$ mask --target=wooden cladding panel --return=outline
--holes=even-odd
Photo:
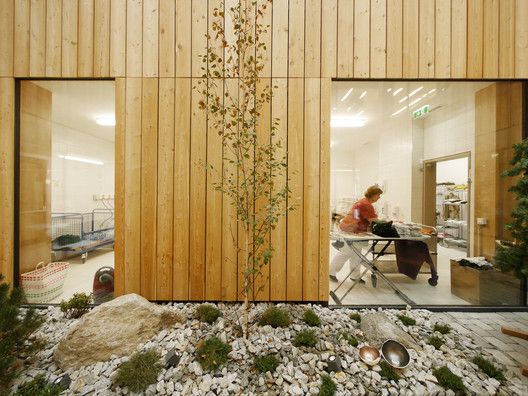
[[[15,92],[13,78],[0,78],[0,184],[2,191],[0,195],[0,273],[4,275],[6,282],[13,284],[13,255],[14,237],[13,233],[14,215],[14,191],[15,141],[13,132],[14,126],[14,106],[15,100],[14,96]]]
[[[237,245],[243,242],[232,219],[233,207],[211,187],[216,179],[204,169],[205,162],[218,164],[221,156],[219,138],[211,128],[205,115],[197,109],[198,94],[191,87],[203,72],[201,59],[207,40],[204,35],[210,28],[212,10],[219,0],[7,0],[0,11],[0,75],[8,78],[1,83],[12,93],[2,91],[2,125],[12,125],[13,77],[119,77],[116,82],[116,206],[124,209],[116,211],[116,293],[135,291],[154,299],[198,300],[205,299],[239,300],[242,268],[238,260]],[[260,298],[274,300],[328,300],[329,130],[331,78],[528,78],[528,2],[511,0],[275,0],[264,20],[271,28],[262,38],[268,44],[263,76],[277,86],[272,103],[263,116],[270,126],[273,117],[280,117],[278,134],[289,151],[291,202],[297,206],[270,235],[276,253],[267,272],[270,281],[259,280],[267,288]],[[2,247],[11,244],[12,233],[3,233]],[[9,191],[5,166],[2,176],[2,191]],[[233,87],[235,82],[229,79],[224,85]],[[269,131],[263,129],[259,133],[263,139]],[[4,254],[2,265],[12,260]],[[2,134],[2,143],[11,139]]]
[[[275,0],[261,20],[271,26],[261,39],[267,43],[263,76],[276,78],[291,77],[308,78],[327,77],[386,78],[522,78],[528,76],[527,56],[528,34],[524,17],[528,11],[526,1],[506,0],[390,0]],[[2,39],[0,45],[0,75],[27,77],[158,77],[198,77],[202,75],[200,55],[206,46],[205,34],[212,18],[208,15],[218,0],[7,0],[0,13],[0,36],[13,39]]]

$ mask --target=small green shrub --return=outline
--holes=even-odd
[[[358,313],[353,313],[351,314],[350,315],[350,319],[351,319],[357,322],[357,323],[361,323],[361,315]]]
[[[216,370],[228,361],[228,354],[232,350],[231,346],[225,343],[217,337],[213,336],[200,343],[196,350],[197,360],[205,370],[212,371]]]
[[[397,316],[400,321],[406,326],[408,326],[415,325],[416,323],[415,319],[412,318],[402,314]]]
[[[466,390],[461,378],[453,373],[446,366],[442,366],[433,370],[433,374],[437,379],[439,384],[445,389],[450,389],[457,394],[465,394]]]
[[[127,387],[130,391],[138,393],[143,391],[150,385],[156,382],[157,378],[163,367],[163,365],[160,360],[160,354],[152,349],[144,352],[138,352],[132,355],[128,361],[121,364],[118,369],[117,374],[114,380],[114,384],[121,387]]]
[[[299,346],[314,347],[317,343],[317,337],[314,331],[312,330],[303,330],[299,332],[298,332],[295,337],[293,342],[294,346],[301,347]]]
[[[390,381],[391,380],[397,381],[400,379],[400,375],[395,371],[393,367],[389,365],[386,361],[381,361],[379,364],[381,368],[381,369],[380,373],[381,377],[385,378]]]
[[[218,318],[222,316],[222,312],[217,308],[210,304],[202,304],[197,307],[195,313],[195,317],[201,322],[205,322],[211,324],[215,322]]]
[[[263,312],[260,316],[258,321],[261,326],[269,325],[274,328],[281,327],[287,327],[290,325],[291,321],[287,312],[277,307],[270,307]]]
[[[502,371],[499,369],[492,363],[483,357],[478,356],[473,358],[472,362],[478,366],[482,371],[490,377],[497,379],[499,381],[504,381],[505,377]]]
[[[316,313],[311,309],[309,309],[304,312],[303,319],[303,321],[308,325],[314,327],[319,327],[321,323],[320,319]]]
[[[432,336],[428,339],[427,343],[435,347],[435,349],[439,350],[440,348],[444,343],[442,338],[436,336]]]
[[[60,385],[47,382],[43,374],[39,374],[32,380],[21,385],[14,394],[14,396],[58,396],[64,389]]]
[[[270,354],[268,355],[260,356],[256,357],[254,362],[254,366],[260,373],[273,372],[274,372],[279,365],[281,363],[280,362],[275,355]]]
[[[329,375],[324,374],[322,375],[321,376],[321,384],[320,389],[318,395],[321,396],[333,396],[338,388]]]
[[[25,301],[25,297],[22,289],[18,288],[11,288],[7,283],[3,282],[4,277],[0,273],[0,395],[7,394],[12,382],[18,376],[21,366],[17,361],[25,359],[32,355],[43,346],[42,342],[34,336],[35,332],[45,320],[36,313],[36,311],[32,308],[22,311],[21,306]]]
[[[435,324],[433,330],[436,332],[438,332],[444,335],[449,333],[451,330],[450,326],[449,325]]]
[[[345,331],[341,331],[339,334],[340,337],[345,339],[351,346],[356,347],[358,346],[359,342],[356,337],[350,334]]]
[[[92,296],[85,293],[75,293],[69,300],[65,301],[61,301],[60,306],[61,311],[63,312],[66,318],[79,318],[90,310],[90,305],[92,302]]]

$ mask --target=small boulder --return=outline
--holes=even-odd
[[[148,340],[165,327],[169,327],[182,320],[180,316],[171,310],[150,302],[137,294],[127,294],[111,301],[100,305],[85,315],[73,326],[69,330],[59,343],[54,353],[54,359],[63,370],[71,368],[76,369],[98,362],[109,360],[112,355],[122,356],[129,355],[134,352],[139,344]]]
[[[399,342],[407,348],[410,348],[418,351],[422,351],[422,349],[410,334],[407,333],[395,324],[387,315],[382,312],[374,312],[376,313],[363,314],[361,320],[361,329],[365,337],[371,346],[378,348],[381,348],[382,344],[388,339],[392,339]]]

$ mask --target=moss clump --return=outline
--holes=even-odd
[[[69,300],[65,301],[61,301],[60,306],[61,311],[63,312],[66,318],[79,318],[90,310],[90,305],[93,301],[91,294],[81,293],[75,293]]]
[[[319,327],[321,323],[320,319],[316,313],[311,309],[309,309],[304,312],[303,319],[303,321],[308,325],[314,327]]]
[[[484,357],[476,356],[478,357],[473,358],[472,362],[478,366],[482,371],[490,377],[497,379],[499,381],[504,381],[505,377],[502,371],[499,369],[492,363],[486,359],[482,358]]]
[[[436,336],[432,336],[428,339],[427,343],[435,347],[435,349],[439,350],[440,348],[444,343],[442,338]]]
[[[400,379],[400,375],[395,371],[393,367],[389,365],[386,361],[381,361],[379,365],[380,365],[381,369],[380,373],[381,377],[385,378],[390,381],[391,380],[397,381]]]
[[[341,331],[339,334],[339,336],[347,341],[351,346],[356,347],[358,346],[359,342],[356,337],[350,334],[345,331]]]
[[[201,322],[205,322],[211,324],[215,322],[218,318],[222,316],[222,312],[217,308],[210,304],[202,304],[197,307],[195,313],[195,317]]]
[[[287,327],[290,325],[291,321],[287,312],[279,308],[275,307],[270,307],[263,312],[259,318],[258,322],[262,326],[269,325],[274,328],[281,327]]]
[[[260,373],[273,372],[274,372],[279,365],[281,363],[280,362],[275,355],[270,354],[268,355],[260,356],[256,357],[254,362],[254,366]]]
[[[361,315],[358,313],[353,313],[348,317],[353,320],[357,322],[357,323],[361,323]]]
[[[298,332],[295,337],[293,343],[294,346],[298,347],[303,346],[310,347],[314,347],[317,343],[317,337],[314,331],[312,330],[304,330],[299,332]]]
[[[321,376],[321,384],[318,396],[332,396],[336,393],[337,387],[329,375],[324,374],[322,375]]]
[[[457,394],[464,394],[466,391],[466,389],[461,378],[449,370],[446,366],[442,366],[433,370],[433,374],[437,379],[439,384],[445,389],[450,389]]]
[[[205,370],[212,371],[216,370],[228,361],[228,354],[232,350],[231,346],[225,343],[217,337],[213,336],[200,343],[196,351],[197,360]]]
[[[415,325],[416,323],[415,319],[412,318],[402,314],[397,316],[400,321],[406,326],[408,326]]]
[[[434,331],[444,335],[449,333],[451,330],[450,326],[446,325],[439,324],[435,324],[433,329]]]
[[[138,393],[143,391],[150,385],[156,382],[157,378],[163,367],[163,365],[160,360],[160,354],[154,350],[152,349],[143,352],[138,352],[132,355],[128,361],[121,364],[118,369],[117,374],[114,380],[114,384],[122,388],[127,387],[130,391]]]
[[[64,389],[60,385],[54,384],[47,382],[43,374],[39,374],[32,380],[21,385],[14,394],[14,396],[58,396]]]

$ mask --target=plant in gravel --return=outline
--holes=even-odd
[[[144,391],[150,385],[156,382],[158,376],[163,368],[163,364],[160,360],[160,354],[154,350],[152,349],[143,352],[138,352],[132,355],[129,360],[121,364],[118,368],[116,376],[114,379],[114,384],[122,388],[127,387],[130,391],[138,393]]]
[[[435,324],[433,330],[434,331],[444,335],[449,333],[451,330],[450,326],[449,325]]]
[[[45,378],[43,374],[39,374],[32,380],[21,385],[14,394],[14,396],[57,396],[64,390],[61,386],[57,384],[49,383]]]
[[[341,331],[338,336],[346,340],[351,346],[356,347],[358,346],[359,342],[356,337],[352,335],[345,331]]]
[[[477,356],[472,359],[472,362],[478,366],[482,371],[490,377],[495,379],[499,381],[504,381],[505,377],[502,371],[499,369],[492,363],[486,359],[480,356]]]
[[[81,293],[75,293],[69,300],[65,301],[61,301],[60,308],[66,318],[79,318],[90,310],[90,305],[93,301],[93,298],[91,294]]]
[[[263,326],[268,325],[272,326],[273,328],[282,327],[288,327],[291,322],[290,318],[287,312],[277,307],[270,307],[263,312],[258,319],[259,325]]]
[[[427,343],[435,347],[435,349],[439,350],[440,348],[444,343],[443,339],[439,337],[435,336],[431,336],[428,340]]]
[[[245,339],[248,335],[250,305],[268,282],[263,270],[271,261],[274,251],[270,236],[279,222],[294,206],[289,199],[287,152],[279,132],[281,125],[276,117],[270,118],[268,110],[276,89],[263,74],[270,49],[267,38],[270,33],[270,25],[266,23],[266,14],[270,14],[272,0],[246,0],[231,2],[220,1],[209,15],[209,32],[205,35],[207,42],[205,54],[199,55],[201,62],[201,77],[193,88],[201,97],[197,107],[205,113],[212,136],[217,135],[218,143],[222,148],[220,161],[205,163],[208,176],[215,191],[221,193],[232,208],[230,217],[232,222],[231,234],[239,257],[239,266],[242,270],[242,284],[239,289],[243,302],[241,320]]]
[[[397,316],[400,321],[406,326],[408,326],[415,325],[416,323],[415,319],[414,319],[403,314],[401,314]]]
[[[35,332],[45,320],[36,313],[36,311],[32,308],[21,310],[21,306],[25,301],[23,290],[19,288],[12,288],[11,290],[9,285],[3,281],[4,277],[0,273],[0,395],[7,393],[13,380],[19,373],[22,367],[22,361],[33,355],[36,350],[40,349],[44,344],[34,336]]]
[[[380,373],[381,377],[385,378],[390,381],[391,380],[397,381],[400,379],[400,375],[395,371],[393,367],[389,365],[386,361],[381,361],[379,364],[381,368],[381,369]]]
[[[337,390],[337,386],[329,375],[325,374],[321,375],[321,384],[318,396],[333,396]]]
[[[257,356],[254,361],[254,366],[260,373],[273,372],[275,371],[278,366],[279,366],[280,362],[275,355],[271,354],[266,355],[262,356]]]
[[[221,315],[222,317],[222,312],[218,308],[211,304],[202,304],[197,307],[195,313],[195,317],[201,322],[205,322],[211,324],[215,322]]]
[[[221,340],[217,337],[213,336],[200,343],[197,347],[196,352],[197,360],[205,370],[212,371],[216,370],[228,361],[228,355],[232,350],[231,346]]]
[[[458,395],[466,393],[466,388],[461,378],[453,373],[448,367],[444,366],[433,370],[433,374],[437,379],[439,384],[445,389],[450,389]]]
[[[319,316],[311,309],[307,309],[304,313],[303,317],[303,321],[308,325],[314,327],[318,327],[322,324],[321,323]]]
[[[348,317],[353,320],[357,322],[357,323],[361,323],[361,315],[358,313],[353,313]]]
[[[314,331],[312,330],[303,330],[299,332],[298,332],[295,337],[293,341],[293,345],[297,347],[303,346],[310,347],[315,347],[317,343],[317,337]]]

